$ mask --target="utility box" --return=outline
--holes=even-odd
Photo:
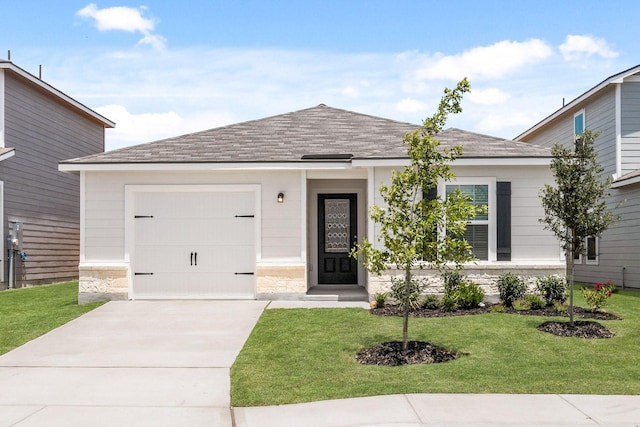
[[[23,251],[23,223],[20,221],[10,221],[9,226],[8,249],[11,250],[21,252]]]

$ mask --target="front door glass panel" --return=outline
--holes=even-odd
[[[325,199],[325,252],[330,253],[348,253],[350,250],[350,199]]]

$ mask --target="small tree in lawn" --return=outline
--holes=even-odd
[[[393,170],[390,186],[382,185],[379,191],[387,207],[372,206],[370,213],[371,218],[380,225],[379,239],[384,245],[384,249],[378,249],[366,239],[354,249],[354,256],[362,255],[363,264],[368,271],[379,274],[394,265],[404,272],[404,293],[403,352],[408,349],[408,334],[409,302],[413,267],[419,264],[432,268],[442,269],[448,262],[457,265],[473,259],[470,245],[462,238],[468,222],[476,213],[476,208],[467,202],[468,198],[459,191],[442,198],[438,197],[431,201],[424,197],[424,193],[437,186],[439,180],[450,181],[454,176],[448,164],[462,155],[462,149],[458,146],[450,150],[443,150],[435,137],[443,128],[449,114],[461,112],[460,103],[463,93],[468,92],[470,87],[467,79],[462,79],[454,90],[446,89],[437,111],[431,118],[426,118],[421,129],[405,134],[404,141],[407,145],[411,164],[401,171]]]
[[[616,220],[607,207],[604,199],[611,184],[611,178],[602,179],[603,168],[599,165],[594,147],[594,141],[599,135],[587,130],[576,138],[573,151],[557,144],[553,146],[551,168],[555,178],[556,186],[545,185],[541,195],[545,217],[539,221],[547,223],[545,228],[552,231],[561,242],[566,256],[566,270],[570,291],[569,305],[570,325],[574,325],[573,293],[574,289],[574,255],[584,253],[586,237],[598,237]]]

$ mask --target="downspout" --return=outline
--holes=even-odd
[[[621,83],[615,83],[615,144],[616,150],[615,179],[616,179],[622,176],[622,141],[621,132],[622,134],[621,125]]]

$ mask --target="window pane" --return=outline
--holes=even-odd
[[[596,238],[594,237],[588,237],[587,240],[587,260],[590,261],[596,261],[597,259],[597,251]]]
[[[575,135],[579,135],[583,133],[584,131],[584,116],[583,114],[579,114],[574,117],[574,129]]]
[[[488,185],[446,185],[446,191],[447,195],[459,190],[471,199],[470,203],[477,207],[488,207]],[[477,215],[472,220],[488,220],[488,211],[485,214]]]
[[[480,260],[488,260],[488,225],[468,225],[466,231],[464,235],[465,240],[469,242],[472,247],[472,251],[474,256]]]

